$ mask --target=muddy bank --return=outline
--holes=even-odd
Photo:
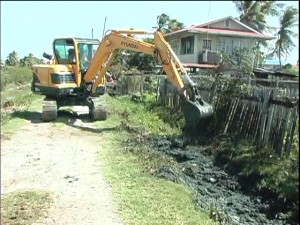
[[[261,225],[259,224],[274,225],[299,224],[299,222],[288,222],[285,214],[281,211],[281,207],[285,207],[280,200],[278,200],[276,195],[268,192],[264,193],[257,193],[254,187],[255,178],[247,180],[235,173],[233,168],[227,167],[226,163],[210,154],[211,150],[209,146],[193,145],[188,145],[188,141],[181,139],[172,139],[151,137],[149,140],[151,150],[162,152],[173,157],[179,163],[179,170],[175,171],[165,166],[160,168],[155,172],[156,176],[168,179],[177,182],[184,182],[198,192],[197,203],[198,207],[209,211],[212,218],[224,224],[237,225],[237,224],[250,225]]]

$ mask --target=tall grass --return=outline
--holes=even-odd
[[[1,91],[5,90],[6,87],[10,85],[24,85],[30,83],[32,79],[32,70],[26,67],[10,66],[5,66],[5,68],[1,74],[1,87],[0,85]]]
[[[5,66],[1,72],[1,125],[3,125],[12,118],[11,116],[13,112],[14,112],[26,109],[33,101],[41,97],[32,93],[30,89],[30,85],[26,85],[32,81],[32,72],[29,68],[25,67],[13,66]]]

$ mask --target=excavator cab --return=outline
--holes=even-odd
[[[106,119],[106,113],[99,101],[98,97],[105,93],[105,79],[100,80],[95,92],[94,96],[91,96],[84,86],[83,78],[94,54],[99,45],[99,39],[90,39],[66,37],[68,38],[56,38],[53,42],[53,56],[44,53],[44,57],[50,60],[50,64],[33,65],[33,78],[31,88],[32,92],[46,96],[43,102],[42,115],[42,121],[51,121],[56,119],[58,107],[67,106],[88,106],[93,120],[102,120]]]
[[[83,76],[89,65],[99,44],[99,40],[93,39],[66,38],[61,38],[59,39],[55,39],[53,44],[55,56],[55,63],[62,65],[72,65],[79,73],[75,73],[76,76]],[[81,82],[81,79],[77,79],[77,86],[80,86]]]

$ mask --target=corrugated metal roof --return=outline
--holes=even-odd
[[[177,33],[180,33],[185,31],[193,33],[206,33],[213,34],[226,35],[244,37],[251,37],[272,40],[270,39],[275,39],[275,37],[268,36],[263,34],[256,33],[249,31],[235,30],[231,30],[216,28],[202,28],[188,27],[190,28],[186,28],[170,33],[163,35],[165,36],[169,36],[173,35]]]
[[[267,39],[273,39],[273,37],[267,36],[259,33],[255,33],[251,31],[235,30],[231,29],[213,28],[205,28],[203,27],[199,28],[195,27],[187,30],[190,32],[202,33],[206,33],[209,32],[209,34],[218,34],[234,36],[254,37],[257,37]]]
[[[215,20],[197,25],[193,25],[188,27],[186,27],[180,30],[174,31],[163,36],[171,36],[177,33],[185,32],[198,33],[206,33],[213,34],[226,35],[244,37],[249,37],[265,39],[269,40],[274,39],[277,37],[270,36],[259,32],[251,28],[239,21],[235,19],[230,16],[229,16],[227,17],[226,17]],[[208,26],[219,21],[226,20],[226,19],[230,19],[234,21],[242,26],[247,29],[247,31],[241,30],[230,29],[218,28],[213,28]]]

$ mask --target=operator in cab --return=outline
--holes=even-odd
[[[75,52],[74,48],[72,48],[68,50],[68,59],[70,63],[75,64],[76,62]]]
[[[82,69],[86,69],[89,65],[90,61],[88,59],[88,48],[87,44],[83,44],[81,45],[80,46],[80,57],[81,67]]]

